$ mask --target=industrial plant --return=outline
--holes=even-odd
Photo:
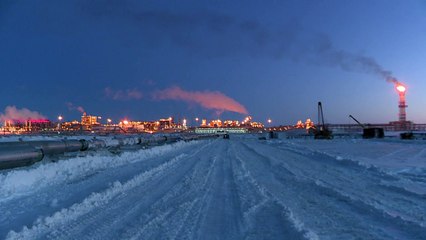
[[[25,121],[19,120],[6,120],[0,130],[0,134],[4,135],[17,134],[78,134],[90,133],[103,134],[121,134],[144,133],[169,133],[190,131],[199,133],[220,131],[222,129],[232,132],[232,129],[240,129],[235,131],[241,133],[261,131],[265,128],[264,123],[252,121],[252,116],[247,116],[243,121],[233,120],[228,120],[214,119],[212,120],[202,119],[200,123],[198,118],[195,119],[195,126],[189,126],[186,119],[180,119],[177,121],[172,117],[164,118],[153,121],[145,121],[124,119],[116,123],[110,119],[106,119],[106,123],[101,123],[102,117],[88,114],[84,111],[80,121],[76,120],[70,121],[64,121],[63,116],[59,116],[57,121],[53,122],[47,119],[29,119]]]
[[[354,120],[354,124],[345,124],[325,123],[323,113],[321,101],[318,104],[318,121],[316,124],[309,118],[303,122],[300,120],[293,125],[272,125],[270,119],[267,120],[268,126],[261,122],[253,121],[252,117],[248,116],[241,120],[229,120],[215,119],[209,120],[205,118],[195,118],[192,125],[188,125],[189,120],[184,118],[176,120],[172,117],[164,118],[153,121],[145,121],[124,119],[115,123],[110,118],[104,119],[100,116],[92,115],[83,112],[80,120],[64,121],[64,116],[58,116],[57,121],[52,121],[48,119],[6,119],[0,129],[0,135],[21,134],[63,134],[68,135],[89,133],[90,134],[103,134],[160,133],[191,132],[203,134],[208,133],[218,133],[222,132],[235,133],[253,133],[267,131],[286,131],[294,129],[305,129],[307,134],[315,135],[319,138],[328,138],[330,132],[363,132],[363,136],[384,136],[384,131],[402,131],[409,132],[426,130],[426,124],[416,124],[411,121],[407,120],[406,86],[398,81],[394,81],[395,85],[395,89],[399,96],[398,105],[398,117],[396,121],[391,121],[388,123],[378,123],[370,124],[362,123],[349,113],[349,117]]]

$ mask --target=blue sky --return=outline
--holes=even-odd
[[[19,1],[1,0],[0,7],[0,110],[10,106],[36,111],[54,120],[60,113],[68,120],[80,118],[79,106],[89,113],[112,118],[116,121],[123,118],[151,120],[171,116],[178,118],[227,118],[244,119],[243,106],[255,120],[266,122],[269,117],[277,124],[290,124],[300,119],[316,118],[316,103],[322,100],[327,122],[338,123],[352,123],[347,115],[352,114],[364,122],[389,122],[397,119],[398,97],[392,84],[387,82],[376,70],[391,71],[393,76],[407,85],[407,118],[417,123],[426,123],[425,105],[426,75],[426,1],[400,1],[392,0],[360,1],[338,0],[306,1],[138,1],[122,0],[88,1],[81,0],[68,1]],[[170,89],[181,89],[180,95],[170,95]],[[160,98],[158,93],[169,94]]]

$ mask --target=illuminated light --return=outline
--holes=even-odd
[[[34,124],[49,123],[50,121],[46,119],[31,119],[27,121],[30,122],[28,123]]]
[[[112,121],[112,120],[108,118],[107,121],[109,123],[113,122]]]
[[[402,93],[406,91],[406,88],[402,85],[398,84],[396,87],[397,90]]]
[[[63,118],[60,114],[58,117],[59,122],[60,121],[64,120],[63,119]]]
[[[129,121],[128,120],[124,120],[123,123],[124,125],[128,125],[129,123]]]
[[[273,120],[269,119],[266,121],[270,124],[272,121]]]
[[[198,123],[199,119],[197,116],[195,119]]]

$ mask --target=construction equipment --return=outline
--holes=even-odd
[[[359,125],[363,128],[363,133],[362,137],[366,139],[371,138],[384,138],[384,129],[382,128],[372,127],[374,128],[368,127],[367,127],[363,124],[359,122],[356,118],[351,115],[348,116],[351,118]]]
[[[406,140],[410,140],[415,139],[415,137],[413,133],[411,132],[402,132],[404,133],[400,133],[400,138]]]
[[[278,138],[278,134],[276,132],[270,131],[269,134],[269,138],[272,139],[277,139]]]
[[[333,138],[332,131],[327,128],[324,122],[324,116],[323,112],[322,103],[320,102],[318,102],[318,126],[316,130],[315,129],[314,138],[317,139],[331,139]]]

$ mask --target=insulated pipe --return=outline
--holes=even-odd
[[[102,148],[105,148],[106,146],[106,145],[105,141],[97,139],[91,139],[93,140],[88,140],[88,149],[90,150],[94,150]]]
[[[144,145],[161,144],[166,143],[167,141],[167,137],[163,136],[159,137],[156,137],[144,140],[143,142],[142,140],[142,144]]]
[[[88,143],[84,140],[65,140],[53,141],[34,141],[22,142],[24,141],[16,142],[4,142],[0,143],[0,169],[4,169],[24,166],[29,165],[42,160],[45,155],[49,155],[60,154],[67,152],[71,152],[84,151],[88,149]]]
[[[43,150],[44,154],[48,155],[51,154],[55,154],[68,152],[83,151],[87,149],[87,144],[85,140],[63,140],[55,141],[49,140],[47,141],[31,141],[9,142],[4,142],[0,143],[0,148],[21,147],[28,146],[39,149]]]
[[[178,141],[183,139],[180,137],[174,137],[170,136],[166,138],[166,142],[169,143],[177,142]]]
[[[110,147],[117,147],[127,145],[134,145],[141,144],[141,142],[142,142],[140,137],[125,137],[127,138],[119,137],[115,137],[107,141],[104,141],[107,146]],[[103,141],[102,139],[101,141]]]
[[[220,136],[221,135],[200,135],[195,139],[205,139],[216,138]]]
[[[0,169],[5,169],[18,167],[30,165],[34,163],[42,160],[44,156],[43,151],[30,146],[14,146],[6,148],[1,146],[0,150]]]
[[[31,144],[30,142],[30,145],[43,150],[44,154],[48,155],[55,154],[61,154],[67,152],[75,152],[80,151],[85,148],[84,147],[84,143],[78,140],[63,140],[61,141],[48,141],[38,144]]]
[[[5,169],[30,165],[38,161],[41,161],[45,155],[61,154],[67,152],[72,152],[101,149],[107,147],[106,140],[95,139],[88,140],[66,140],[51,141],[53,140],[45,141],[31,141],[9,142],[0,142],[0,169]],[[124,139],[124,138],[118,140],[114,143],[116,147],[124,146],[137,145],[147,146],[148,145],[158,145],[176,142],[180,140],[191,140],[204,139],[216,137],[220,135],[195,135],[191,136],[187,136],[183,137],[179,136],[162,136],[148,139],[144,139],[140,137]]]

